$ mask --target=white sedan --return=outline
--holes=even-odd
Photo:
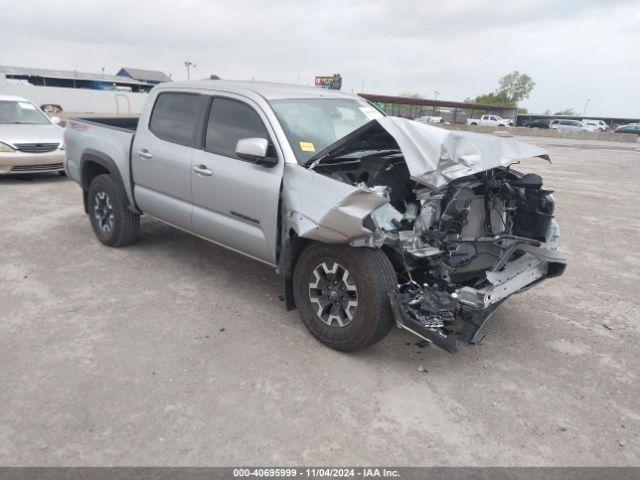
[[[552,129],[564,131],[591,131],[589,127],[577,120],[559,119],[550,121],[549,128]]]
[[[0,96],[0,175],[7,174],[37,173],[42,172],[55,172],[64,173],[65,146],[64,141],[64,129],[58,125],[59,121],[57,117],[50,118],[31,102],[24,98],[13,96]]]

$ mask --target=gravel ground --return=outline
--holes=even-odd
[[[549,148],[554,164],[532,159],[522,169],[543,174],[547,187],[556,190],[557,216],[562,229],[561,248],[570,262],[566,274],[510,299],[490,321],[483,344],[450,355],[436,348],[418,348],[413,337],[396,329],[378,345],[356,354],[340,354],[319,344],[306,331],[295,312],[286,313],[280,303],[278,278],[270,268],[144,218],[140,240],[130,248],[110,249],[98,243],[83,212],[79,187],[69,180],[55,176],[0,178],[0,465],[226,465],[247,464],[530,465],[640,465],[640,302],[637,295],[640,276],[640,154],[633,145],[527,138]]]

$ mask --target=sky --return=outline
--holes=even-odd
[[[201,0],[108,1],[66,0],[56,2],[0,0],[0,65],[61,69],[115,73],[123,66],[164,71],[176,80],[187,79],[185,60],[197,63],[191,78],[206,78],[212,73],[226,79],[253,79],[313,85],[315,75],[343,74],[343,90],[392,95],[414,92],[423,96],[458,101],[494,90],[500,77],[514,70],[529,74],[537,83],[529,98],[520,105],[536,113],[572,108],[582,114],[588,98],[587,114],[635,117],[640,116],[640,0],[511,0],[505,1],[435,0],[318,0],[314,1],[260,0],[207,1]]]

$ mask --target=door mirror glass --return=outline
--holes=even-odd
[[[275,165],[277,162],[277,158],[271,158],[267,156],[269,144],[268,140],[264,138],[244,138],[237,141],[235,152],[237,156],[245,160],[252,161],[262,165],[269,166]]]
[[[267,157],[268,141],[263,138],[244,138],[237,141],[235,152],[241,158],[249,160],[254,160]]]

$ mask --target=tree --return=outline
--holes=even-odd
[[[418,93],[410,92],[403,92],[399,94],[400,97],[411,98],[419,99],[423,99],[422,95]]]
[[[506,75],[499,80],[499,87],[498,92],[505,95],[509,102],[515,105],[519,102],[529,97],[531,92],[535,86],[535,83],[529,75],[525,74],[520,74],[517,70]]]
[[[516,70],[506,75],[499,79],[499,87],[493,92],[486,94],[477,96],[473,101],[474,103],[508,106],[516,106],[518,102],[528,98],[535,85],[535,83],[529,75],[523,74]]]
[[[554,115],[561,115],[570,116],[575,115],[575,112],[573,108],[567,108],[565,109],[564,109],[554,113]]]

